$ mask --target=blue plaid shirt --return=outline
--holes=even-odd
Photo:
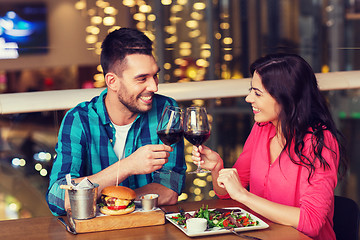
[[[65,190],[60,189],[60,185],[66,184],[65,175],[70,173],[73,178],[82,177],[92,175],[97,173],[118,161],[118,159],[113,149],[115,141],[115,128],[113,127],[105,106],[104,99],[107,93],[106,88],[99,96],[95,97],[89,102],[84,102],[69,110],[63,120],[60,128],[56,148],[57,155],[54,161],[50,177],[49,187],[46,196],[47,202],[51,211],[55,215],[65,215],[64,206],[64,202]],[[161,95],[155,94],[153,100],[153,105],[152,110],[146,113],[139,114],[128,132],[124,152],[126,158],[142,146],[150,144],[161,144],[160,140],[157,135],[156,128],[162,113],[167,105],[173,105],[178,106],[175,100]],[[180,194],[184,186],[186,166],[184,158],[184,144],[183,140],[173,146],[174,150],[170,155],[168,163],[164,165],[164,168],[173,170],[169,174],[156,172],[144,175],[132,175],[119,184],[125,186],[135,189],[150,183],[158,183],[167,187]]]

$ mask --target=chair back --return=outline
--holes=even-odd
[[[359,231],[360,215],[359,208],[357,204],[354,200],[344,197],[340,196],[334,196],[334,215],[333,220],[334,224],[333,228],[336,235],[336,240],[359,240]]]

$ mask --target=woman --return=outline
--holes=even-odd
[[[223,168],[223,161],[218,154],[205,146],[193,147],[193,160],[195,164],[200,163],[202,167],[211,170],[213,179],[213,188],[220,198],[231,198],[245,205],[254,211],[274,222],[292,226],[311,237],[318,239],[336,239],[332,226],[332,221],[334,209],[334,189],[337,183],[337,175],[339,163],[344,163],[343,148],[340,142],[339,135],[325,101],[318,88],[316,79],[312,69],[306,61],[297,55],[277,54],[264,57],[257,60],[250,67],[252,77],[250,92],[246,98],[247,102],[251,104],[254,115],[255,123],[242,152],[233,168],[227,169]]]

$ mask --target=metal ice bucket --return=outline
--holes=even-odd
[[[76,189],[68,190],[70,202],[71,211],[73,219],[87,219],[94,218],[96,215],[96,205],[98,189],[99,185],[93,182],[94,188]]]

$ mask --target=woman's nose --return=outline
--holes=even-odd
[[[252,101],[251,92],[246,96],[245,100],[246,102],[251,103]]]

